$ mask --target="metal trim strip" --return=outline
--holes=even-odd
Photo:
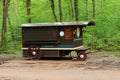
[[[79,47],[71,48],[40,48],[40,50],[72,50],[83,49],[85,47],[81,46],[77,46]],[[22,48],[22,50],[28,50],[28,48]]]

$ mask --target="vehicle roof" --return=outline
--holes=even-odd
[[[32,23],[22,24],[21,27],[46,27],[59,26],[83,26],[81,27],[86,26],[90,26],[95,25],[95,22],[91,21],[80,21],[78,22],[57,22],[51,23],[53,22],[45,23]]]

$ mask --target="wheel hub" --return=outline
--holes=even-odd
[[[84,55],[80,55],[80,58],[84,58]]]

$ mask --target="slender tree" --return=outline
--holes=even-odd
[[[100,0],[101,7],[103,7],[103,0]]]
[[[7,14],[7,18],[10,29],[12,39],[15,49],[16,47],[16,45],[14,39],[15,41],[15,35],[14,37],[13,29],[10,18],[9,11],[10,1],[12,0],[8,0],[7,5],[8,9]]]
[[[31,16],[30,18],[31,12],[31,0],[26,0],[26,4],[27,12],[27,19],[28,23],[31,23]]]
[[[88,20],[88,0],[85,0],[86,6],[86,20]]]
[[[15,48],[16,48],[15,37],[13,31],[13,29],[10,18],[10,17],[8,12],[8,22],[10,29],[12,40]]]
[[[101,6],[102,8],[104,5],[105,0],[100,0]]]
[[[97,17],[96,16],[96,11],[95,6],[96,8],[95,4],[95,0],[92,0],[93,10],[93,18]]]
[[[98,47],[96,45],[97,39],[96,41],[97,35],[96,37],[97,32],[96,27],[95,25],[93,32],[93,36],[94,46],[94,48]],[[95,4],[95,0],[92,0],[93,12],[93,17],[95,20],[96,16],[96,9],[94,8],[96,8]]]
[[[60,21],[61,23],[62,21],[62,9],[61,4],[61,0],[58,0],[59,11]]]
[[[2,51],[6,51],[7,49],[7,42],[6,37],[7,27],[6,22],[7,24],[7,18],[8,8],[7,4],[8,0],[2,0],[3,6],[3,16],[2,27],[1,40],[1,47]]]
[[[71,15],[73,21],[74,19],[74,11],[73,0],[70,0],[70,4],[72,16]]]
[[[79,13],[78,4],[78,0],[74,0],[74,4],[75,16],[75,20],[78,21],[79,19]]]
[[[51,9],[55,20],[57,22],[58,21],[57,18],[55,11],[55,9],[54,0],[49,0],[51,5]]]

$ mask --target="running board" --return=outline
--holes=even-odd
[[[80,47],[70,48],[40,48],[40,50],[87,50],[87,48],[82,47],[84,46],[78,46]],[[28,48],[22,48],[22,50],[28,50]]]

